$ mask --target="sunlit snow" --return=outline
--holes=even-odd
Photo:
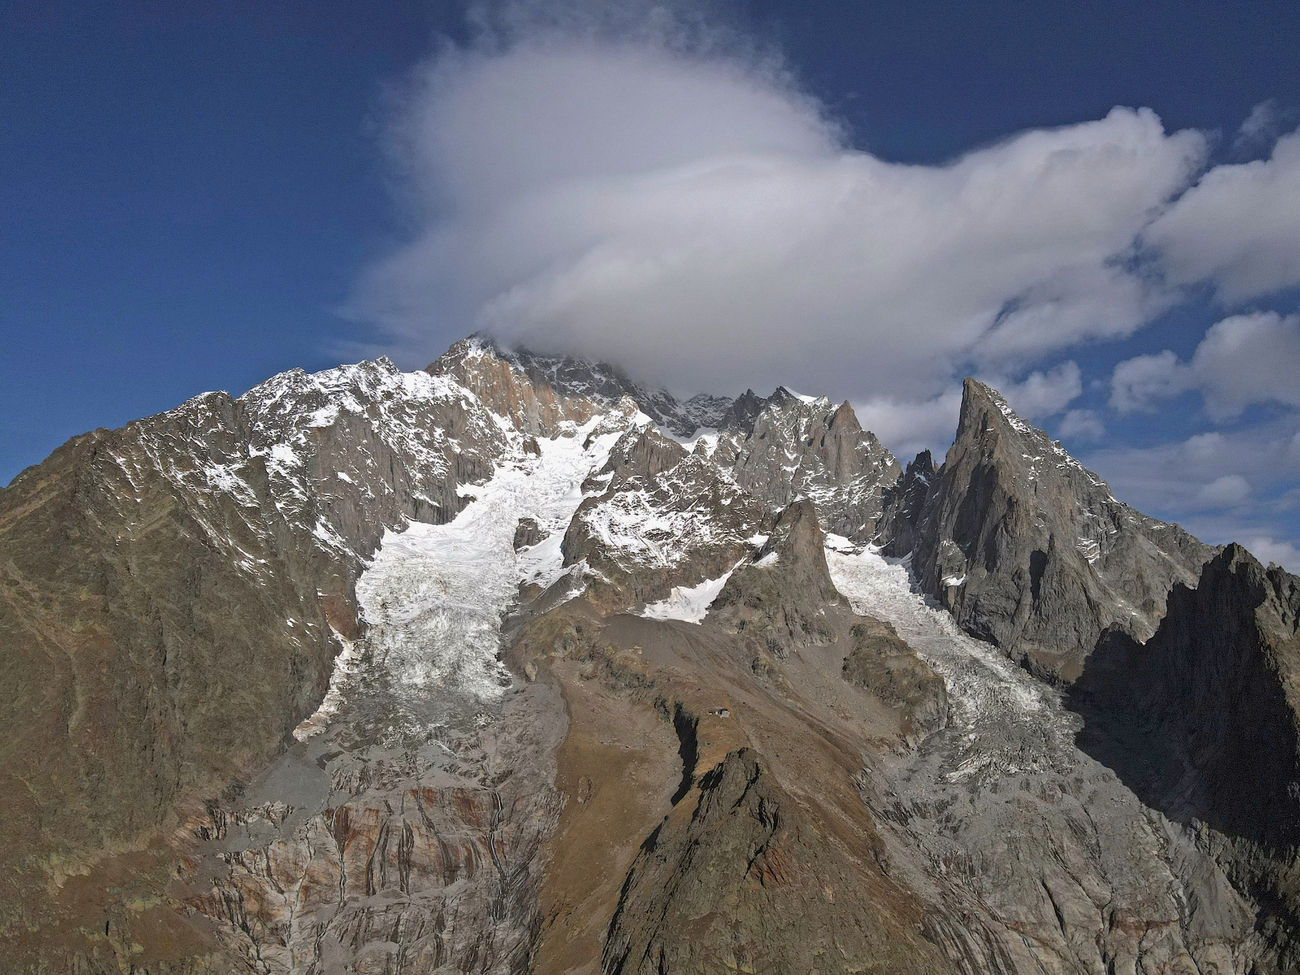
[[[357,582],[356,592],[363,617],[370,626],[368,640],[375,662],[404,694],[460,692],[484,702],[498,699],[511,681],[499,659],[502,620],[524,580],[547,586],[565,573],[558,539],[582,499],[581,484],[592,470],[602,466],[622,430],[592,435],[605,419],[599,418],[554,439],[539,441],[540,457],[517,451],[500,465],[491,480],[463,491],[474,498],[450,524],[441,525],[414,523],[401,532],[387,531],[373,561]],[[512,544],[519,519],[524,517],[534,518],[548,536],[541,544],[517,554]]]
[[[662,620],[678,620],[698,624],[702,623],[711,604],[721,591],[732,574],[730,570],[718,579],[706,580],[693,587],[673,587],[668,597],[645,606],[640,615],[647,618]]]

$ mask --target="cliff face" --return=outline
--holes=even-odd
[[[1206,842],[1229,872],[1245,881],[1262,904],[1268,925],[1278,927],[1284,965],[1300,965],[1300,890],[1293,879],[1300,852],[1300,620],[1300,579],[1275,566],[1265,569],[1246,550],[1231,544],[1207,564],[1195,590],[1176,585],[1165,617],[1155,635],[1142,646],[1121,636],[1108,641],[1089,659],[1083,675],[1071,690],[1070,703],[1086,720],[1078,740],[1082,748],[1116,770],[1144,802],[1174,820],[1205,831]]]
[[[0,492],[0,643],[6,692],[0,705],[0,771],[6,786],[0,926],[36,947],[51,937],[77,955],[115,957],[135,936],[164,956],[190,933],[166,934],[155,947],[149,912],[105,926],[98,903],[117,882],[113,858],[144,849],[158,860],[142,901],[157,902],[170,879],[166,835],[177,826],[177,810],[267,764],[324,696],[342,641],[360,634],[354,583],[385,532],[417,521],[446,522],[465,505],[457,487],[490,475],[505,438],[475,391],[519,399],[490,372],[461,370],[471,387],[426,374],[404,374],[384,360],[310,376],[296,370],[268,381],[238,399],[207,393],[166,414],[74,440]],[[69,876],[91,915],[67,906]]]
[[[1075,679],[1103,631],[1115,627],[1141,641],[1153,634],[1172,584],[1194,585],[1201,566],[1215,552],[1176,526],[1155,522],[1114,499],[1106,483],[1073,460],[1059,445],[1018,418],[998,393],[970,378],[965,384],[957,436],[939,473],[930,479],[924,503],[916,504],[917,485],[927,473],[918,465],[911,484],[891,497],[897,510],[884,520],[886,551],[910,555],[922,588],[940,598],[967,632],[996,644],[1039,676],[1066,683]]]

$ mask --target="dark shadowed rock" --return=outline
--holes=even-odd
[[[513,546],[516,551],[535,545],[542,540],[544,536],[542,528],[534,518],[525,517],[518,520],[513,541]]]
[[[752,432],[755,420],[767,402],[750,388],[744,393],[735,399],[721,415],[717,424],[719,429],[737,432],[747,436]]]
[[[916,530],[935,477],[935,472],[930,450],[921,451],[908,465],[902,477],[893,485],[885,489],[882,496],[882,515],[877,527],[878,539],[887,540],[884,551],[890,556],[903,557],[912,552],[917,543]]]
[[[1300,851],[1300,579],[1274,565],[1266,569],[1240,546],[1230,545],[1206,565],[1196,590],[1176,585],[1170,596],[1168,611],[1154,636],[1143,646],[1117,633],[1094,652],[1067,700],[1086,720],[1078,739],[1082,748],[1118,772],[1143,801],[1175,821],[1212,830],[1222,838],[1210,845],[1228,870],[1257,888],[1283,959],[1300,966],[1300,891],[1293,879]]]
[[[1215,551],[1177,527],[1152,520],[1116,500],[1102,479],[1081,466],[1044,433],[1025,424],[993,389],[967,378],[956,439],[920,510],[915,510],[915,492],[902,491],[892,497],[899,509],[885,520],[892,532],[884,540],[897,553],[912,535],[913,568],[926,591],[940,598],[969,633],[995,643],[1038,675],[1066,683],[1079,676],[1083,660],[1104,631],[1114,627],[1142,641],[1153,633],[1174,582],[1194,585],[1201,566]]]

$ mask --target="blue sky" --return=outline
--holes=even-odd
[[[779,380],[851,400],[896,450],[947,444],[960,374],[981,374],[1112,482],[1119,497],[1218,542],[1234,537],[1300,570],[1300,379],[1298,275],[1286,255],[1300,252],[1300,188],[1288,138],[1300,122],[1299,13],[1292,3],[911,4],[770,2],[675,6],[527,2],[467,10],[461,3],[53,4],[20,2],[0,13],[0,213],[0,484],[74,434],[165,409],[207,388],[241,391],[285,367],[318,368],[382,351],[415,367],[473,328],[617,358],[638,374],[682,390],[764,388]]]

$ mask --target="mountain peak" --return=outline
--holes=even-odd
[[[937,477],[919,467],[890,498],[891,508],[882,519],[883,541],[894,555],[905,547],[913,552],[913,566],[927,589],[942,599],[967,631],[996,643],[1036,673],[1055,681],[1071,682],[1102,632],[1114,626],[1142,640],[1152,634],[1174,582],[1193,586],[1212,550],[1178,528],[1152,520],[1115,500],[1107,484],[1068,454],[1061,445],[1020,418],[998,391],[974,378],[966,378],[956,438]],[[917,503],[924,480],[925,500]]]

